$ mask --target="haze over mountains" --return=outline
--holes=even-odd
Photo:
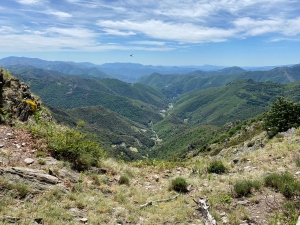
[[[145,65],[133,63],[106,63],[101,65],[97,65],[92,63],[87,62],[77,63],[73,62],[57,61],[49,61],[43,60],[36,58],[17,57],[13,57],[2,58],[0,61],[0,65],[6,67],[11,66],[26,67],[30,67],[32,66],[37,68],[55,71],[72,75],[83,75],[81,74],[89,75],[100,78],[116,78],[126,82],[132,82],[141,77],[147,75],[154,73],[165,74],[185,74],[196,71],[206,75],[206,71],[218,71],[224,69],[224,71],[220,71],[221,75],[227,72],[227,74],[234,74],[243,70],[242,68],[235,67],[231,68],[227,68],[224,66],[204,65],[202,66],[159,66]],[[277,66],[267,66],[265,67],[246,67],[245,70],[258,70],[263,71],[271,69]],[[209,73],[205,76],[211,76],[217,74],[218,72]]]
[[[266,67],[259,71],[249,71],[244,68],[236,67],[202,66],[180,67],[146,66],[140,64],[122,63],[110,63],[99,65],[88,63],[81,63],[54,61],[20,57],[8,57],[0,60],[0,65],[7,69],[15,76],[30,85],[32,91],[39,96],[48,106],[57,121],[75,127],[78,121],[84,121],[86,125],[80,129],[96,134],[99,142],[115,157],[122,152],[126,160],[140,159],[150,157],[169,158],[175,155],[184,155],[188,150],[188,146],[196,146],[203,149],[214,134],[223,129],[226,124],[251,118],[263,113],[269,109],[269,105],[281,95],[295,101],[300,101],[300,64],[273,68]]]

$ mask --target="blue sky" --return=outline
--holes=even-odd
[[[92,62],[98,64],[110,62],[126,62],[139,63],[147,65],[202,65],[207,64],[227,66],[260,66],[293,64],[300,63],[300,0],[171,0],[8,0],[1,0],[0,5],[0,58],[11,56],[18,56],[33,57],[48,60],[56,60],[82,62]],[[133,53],[133,57],[128,56]]]

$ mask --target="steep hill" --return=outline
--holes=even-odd
[[[187,121],[190,124],[209,124],[222,125],[229,121],[243,120],[251,118],[268,110],[269,104],[275,101],[277,97],[282,96],[289,98],[295,101],[300,101],[299,96],[299,82],[289,85],[278,84],[269,82],[262,83],[251,80],[242,80],[233,82],[218,88],[211,88],[182,95],[175,104],[172,113]]]
[[[71,127],[76,127],[78,121],[84,121],[84,125],[78,129],[82,131],[97,134],[97,139],[103,148],[108,152],[111,157],[118,157],[122,151],[124,154],[124,160],[128,161],[142,159],[147,155],[148,149],[154,146],[155,142],[150,138],[154,135],[148,131],[147,127],[119,115],[101,106],[82,107],[66,110],[48,105],[47,107],[50,109],[53,116],[56,121],[61,124],[67,125]]]
[[[33,68],[28,69],[14,70],[15,75],[31,86],[32,91],[40,96],[45,103],[55,106],[67,109],[88,106],[102,105],[107,108],[137,122],[146,124],[150,121],[159,121],[162,117],[158,112],[158,108],[163,108],[165,104],[163,100],[163,94],[158,90],[142,84],[130,84],[114,79],[96,79],[91,77],[85,78],[78,76],[72,76],[52,71]]]

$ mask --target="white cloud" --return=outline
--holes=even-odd
[[[3,35],[1,38],[0,47],[2,52],[8,52],[13,51],[17,48],[19,52],[42,52],[49,51],[47,52],[56,51],[85,51],[94,52],[112,50],[134,50],[157,51],[169,51],[175,48],[165,47],[155,47],[133,46],[128,46],[117,44],[101,44],[91,39],[81,39],[70,37],[48,37],[41,35],[29,34],[24,35]]]
[[[66,28],[50,27],[45,30],[45,32],[51,35],[52,34],[60,36],[66,36],[78,38],[93,38],[97,36],[98,35],[94,32],[90,30],[83,28]]]
[[[131,31],[126,32],[114,29],[113,29],[106,28],[102,30],[106,33],[106,34],[120,36],[131,36],[137,34]]]
[[[99,6],[99,1],[91,0],[87,1],[77,0],[64,0],[67,1],[69,3],[74,4],[85,7],[90,8],[98,8]]]
[[[166,45],[166,42],[152,41],[132,41],[128,43],[132,44],[145,45],[153,45],[162,46]]]
[[[216,28],[204,27],[198,26],[188,23],[177,24],[173,23],[166,23],[162,21],[156,20],[152,20],[140,22],[135,22],[126,20],[122,21],[102,20],[97,21],[97,25],[104,28],[108,28],[120,30],[125,31],[131,31],[142,34],[147,35],[148,37],[167,40],[171,40],[185,42],[194,43],[213,42],[217,42],[224,41],[235,34],[235,30],[228,30]]]
[[[60,11],[52,10],[47,10],[49,11],[45,11],[44,13],[56,16],[61,19],[71,18],[73,16],[69,13],[68,13]]]
[[[18,0],[19,3],[22,4],[28,5],[39,4],[43,1],[41,0]]]
[[[288,36],[293,36],[299,34],[300,34],[300,17],[292,19],[272,18],[264,20],[256,20],[248,17],[246,18],[240,18],[234,21],[233,23],[236,27],[239,30],[246,36],[255,36],[272,33],[277,33],[282,34]]]
[[[270,42],[277,42],[286,41],[299,42],[300,40],[300,38],[273,38],[268,41]]]
[[[16,31],[14,28],[6,26],[0,26],[0,30],[1,36],[4,34],[9,34],[17,32]]]

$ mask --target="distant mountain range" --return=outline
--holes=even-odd
[[[224,68],[205,65],[206,71],[197,67],[177,67],[145,66],[140,64],[124,63],[111,63],[100,65],[89,63],[83,63],[65,62],[16,57],[9,57],[0,60],[0,64],[15,76],[30,85],[31,90],[40,97],[52,112],[55,119],[70,126],[76,126],[77,122],[82,120],[86,123],[81,129],[95,134],[100,142],[112,155],[117,156],[121,153],[126,155],[126,160],[139,159],[150,156],[163,158],[171,157],[185,151],[191,143],[200,147],[205,147],[206,142],[228,123],[252,118],[267,111],[270,104],[280,96],[286,97],[294,101],[300,101],[300,64],[273,68],[269,70],[249,71],[239,67],[232,67]],[[132,83],[136,78],[136,82]]]
[[[300,80],[300,64],[289,67],[280,67],[276,68],[266,71],[246,71],[238,67],[233,67],[227,68],[217,71],[210,71],[206,72],[202,71],[194,71],[185,75],[163,75],[158,73],[154,73],[148,76],[145,76],[138,79],[137,82],[145,84],[161,89],[167,96],[171,97],[175,97],[181,94],[187,93],[196,90],[201,90],[203,89],[222,86],[234,81],[239,80],[251,79],[255,81],[262,82],[268,82],[282,83],[282,84],[295,82]]]
[[[252,71],[257,70],[263,71],[275,68],[275,66],[259,67],[247,67],[243,68],[235,67],[231,67],[227,68],[223,66],[206,65],[200,66],[159,66],[145,65],[133,63],[106,63],[101,65],[97,65],[92,63],[86,62],[77,63],[73,62],[57,61],[49,61],[36,58],[18,57],[11,56],[9,57],[0,59],[0,64],[4,67],[12,66],[25,67],[33,67],[41,69],[50,70],[72,75],[88,75],[99,78],[115,78],[127,82],[133,82],[143,76],[152,74],[153,73],[158,73],[163,75],[168,74],[184,74],[191,73],[191,75],[195,74],[201,74],[206,77],[218,74],[218,72],[224,74],[225,70],[227,74],[234,74],[242,72],[246,70]],[[210,71],[215,71],[212,73],[205,73]]]

